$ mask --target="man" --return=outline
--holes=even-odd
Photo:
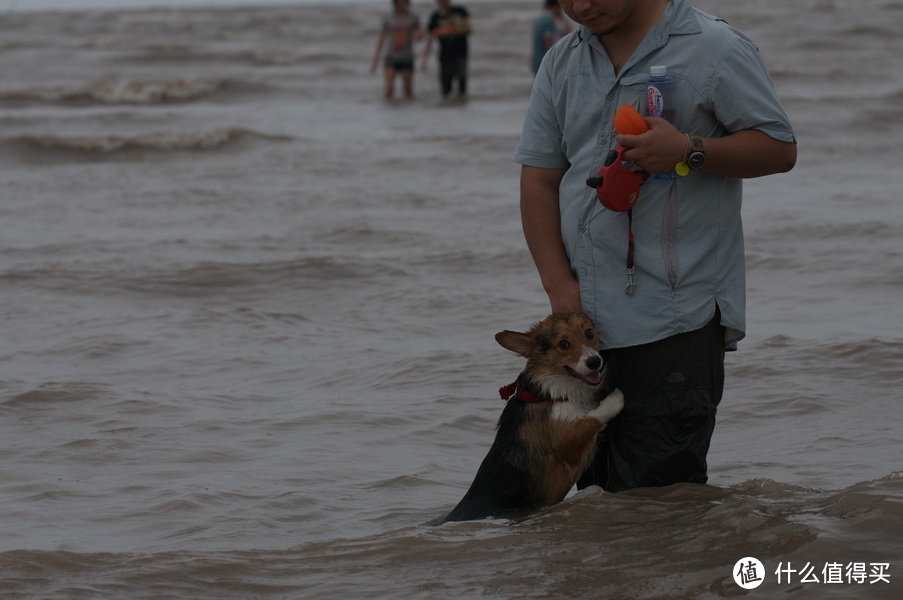
[[[462,6],[452,5],[450,0],[437,0],[437,10],[433,12],[427,26],[428,34],[424,52],[422,69],[426,69],[433,39],[437,39],[439,44],[440,84],[441,92],[444,100],[450,96],[454,81],[457,81],[459,98],[466,98],[467,86],[468,37],[472,31],[467,9]]]
[[[558,0],[544,0],[544,10],[535,20],[533,25],[531,69],[535,76],[543,56],[560,38],[570,32],[570,26],[563,17],[561,7]]]
[[[740,217],[741,179],[791,170],[796,160],[795,137],[753,42],[721,20],[696,10],[685,0],[561,0],[563,11],[581,27],[551,50],[538,71],[515,161],[521,163],[521,211],[524,234],[553,311],[583,310],[596,322],[609,357],[613,383],[625,393],[625,409],[610,425],[593,464],[579,485],[598,484],[611,491],[686,481],[707,482],[706,457],[723,388],[724,349],[735,349],[745,330],[745,264]],[[631,214],[604,209],[585,179],[595,175],[610,150],[619,144],[629,148],[623,158],[655,176],[646,181]],[[620,104],[643,104],[651,65],[664,65],[675,82],[676,123],[648,117],[649,131],[641,135],[615,135],[611,123]],[[689,173],[681,177],[674,169],[680,163],[689,163]]]

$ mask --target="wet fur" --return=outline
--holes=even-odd
[[[456,521],[515,515],[560,502],[574,485],[590,460],[597,435],[623,407],[623,396],[619,390],[612,391],[600,405],[599,400],[605,380],[605,368],[599,352],[599,342],[592,322],[581,313],[555,313],[524,333],[504,331],[495,336],[501,345],[526,357],[528,365],[518,378],[518,387],[544,399],[567,398],[567,402],[526,402],[512,398],[506,405],[498,421],[496,438],[463,499],[443,520]]]

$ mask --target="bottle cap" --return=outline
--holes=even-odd
[[[652,76],[662,76],[667,75],[667,65],[654,65],[650,67],[650,72]]]

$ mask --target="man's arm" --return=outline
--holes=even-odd
[[[523,166],[521,173],[521,212],[523,231],[530,251],[539,273],[542,284],[548,295],[552,312],[582,310],[579,285],[572,272],[564,247],[560,228],[559,185],[568,168],[552,169]]]
[[[429,29],[426,34],[426,38],[425,49],[424,47],[421,63],[421,70],[425,71],[427,70],[429,57],[432,46],[433,39],[435,36],[434,29]]]
[[[468,35],[472,32],[472,28],[469,11],[462,7],[457,13],[459,17],[458,23],[454,33],[457,35]]]
[[[703,138],[707,162],[701,171],[736,178],[753,178],[791,170],[796,162],[796,144],[777,140],[760,131],[750,129],[738,131],[723,137],[713,138]],[[688,149],[687,136],[662,118],[645,118],[651,129],[642,135],[618,135],[617,142],[632,149],[622,156],[649,173],[661,173],[670,172],[677,162],[683,161]]]
[[[382,49],[386,36],[386,30],[384,26],[378,38],[371,66],[371,73],[377,70]]]

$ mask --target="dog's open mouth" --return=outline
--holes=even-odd
[[[582,374],[573,369],[569,367],[566,367],[567,371],[573,376],[583,381],[589,385],[594,386],[600,384],[602,380],[602,376],[601,371],[594,371],[586,374]]]

